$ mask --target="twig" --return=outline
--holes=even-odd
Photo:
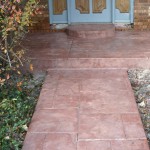
[[[8,60],[10,68],[11,66],[12,68],[11,62],[8,51],[8,47],[7,38],[6,36],[5,43],[6,53]]]
[[[7,62],[9,61],[1,56],[0,57],[0,58]]]
[[[23,67],[23,64],[21,60],[16,54],[15,51],[14,53],[12,49],[11,53],[12,52],[14,56],[15,54],[15,56],[18,60]]]

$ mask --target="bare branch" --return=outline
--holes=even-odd
[[[7,38],[5,40],[5,46],[7,58],[8,58],[9,66],[12,67],[11,61],[10,58],[8,51],[8,47]]]
[[[8,62],[8,60],[1,56],[0,57],[0,58],[7,62]]]

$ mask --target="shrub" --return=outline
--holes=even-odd
[[[35,81],[33,80],[31,75],[23,75],[20,68],[23,66],[25,60],[24,59],[25,50],[21,43],[24,37],[28,31],[27,28],[31,23],[31,17],[39,12],[38,0],[0,0],[0,149],[5,150],[16,150],[21,149],[25,134],[32,115],[34,110],[35,104],[38,97],[40,87],[41,83],[35,85]],[[34,87],[28,87],[31,81],[34,82]],[[31,68],[32,70],[32,65]]]
[[[20,65],[23,66],[24,57],[23,57],[25,52],[23,46],[22,48],[21,42],[27,32],[27,27],[32,23],[30,18],[34,15],[38,13],[38,3],[40,3],[36,0],[0,0],[0,83],[4,82],[10,75],[9,73],[12,71],[16,71],[19,75],[20,73]]]

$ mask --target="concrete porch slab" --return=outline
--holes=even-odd
[[[72,38],[68,37],[65,33],[43,33],[29,34],[24,42],[24,46],[29,50],[28,55],[34,65],[35,70],[46,70],[49,68],[150,68],[150,41],[149,43],[150,36],[150,32],[143,32],[127,31],[125,32],[116,32],[114,37],[109,38],[95,39],[86,39]]]

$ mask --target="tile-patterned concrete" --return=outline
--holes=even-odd
[[[34,65],[34,70],[45,70],[49,69],[34,114],[24,143],[23,150],[149,150],[148,144],[140,118],[132,89],[125,69],[139,67],[146,68],[150,68],[150,32],[128,32],[116,32],[113,37],[105,38],[92,38],[88,39],[68,37],[65,33],[43,33],[29,34],[22,44],[27,48],[29,57]]]
[[[38,133],[36,132],[49,133],[58,133],[73,132],[71,133],[77,132],[77,122],[78,114],[76,109],[40,109],[42,110],[35,111],[34,115],[32,119],[32,121],[30,125],[29,132]]]
[[[23,146],[23,150],[149,150],[144,131],[135,101],[131,86],[128,80],[128,76],[126,70],[122,69],[89,69],[63,70],[58,69],[54,70],[49,70],[49,71],[42,89],[36,109],[34,114]]]

